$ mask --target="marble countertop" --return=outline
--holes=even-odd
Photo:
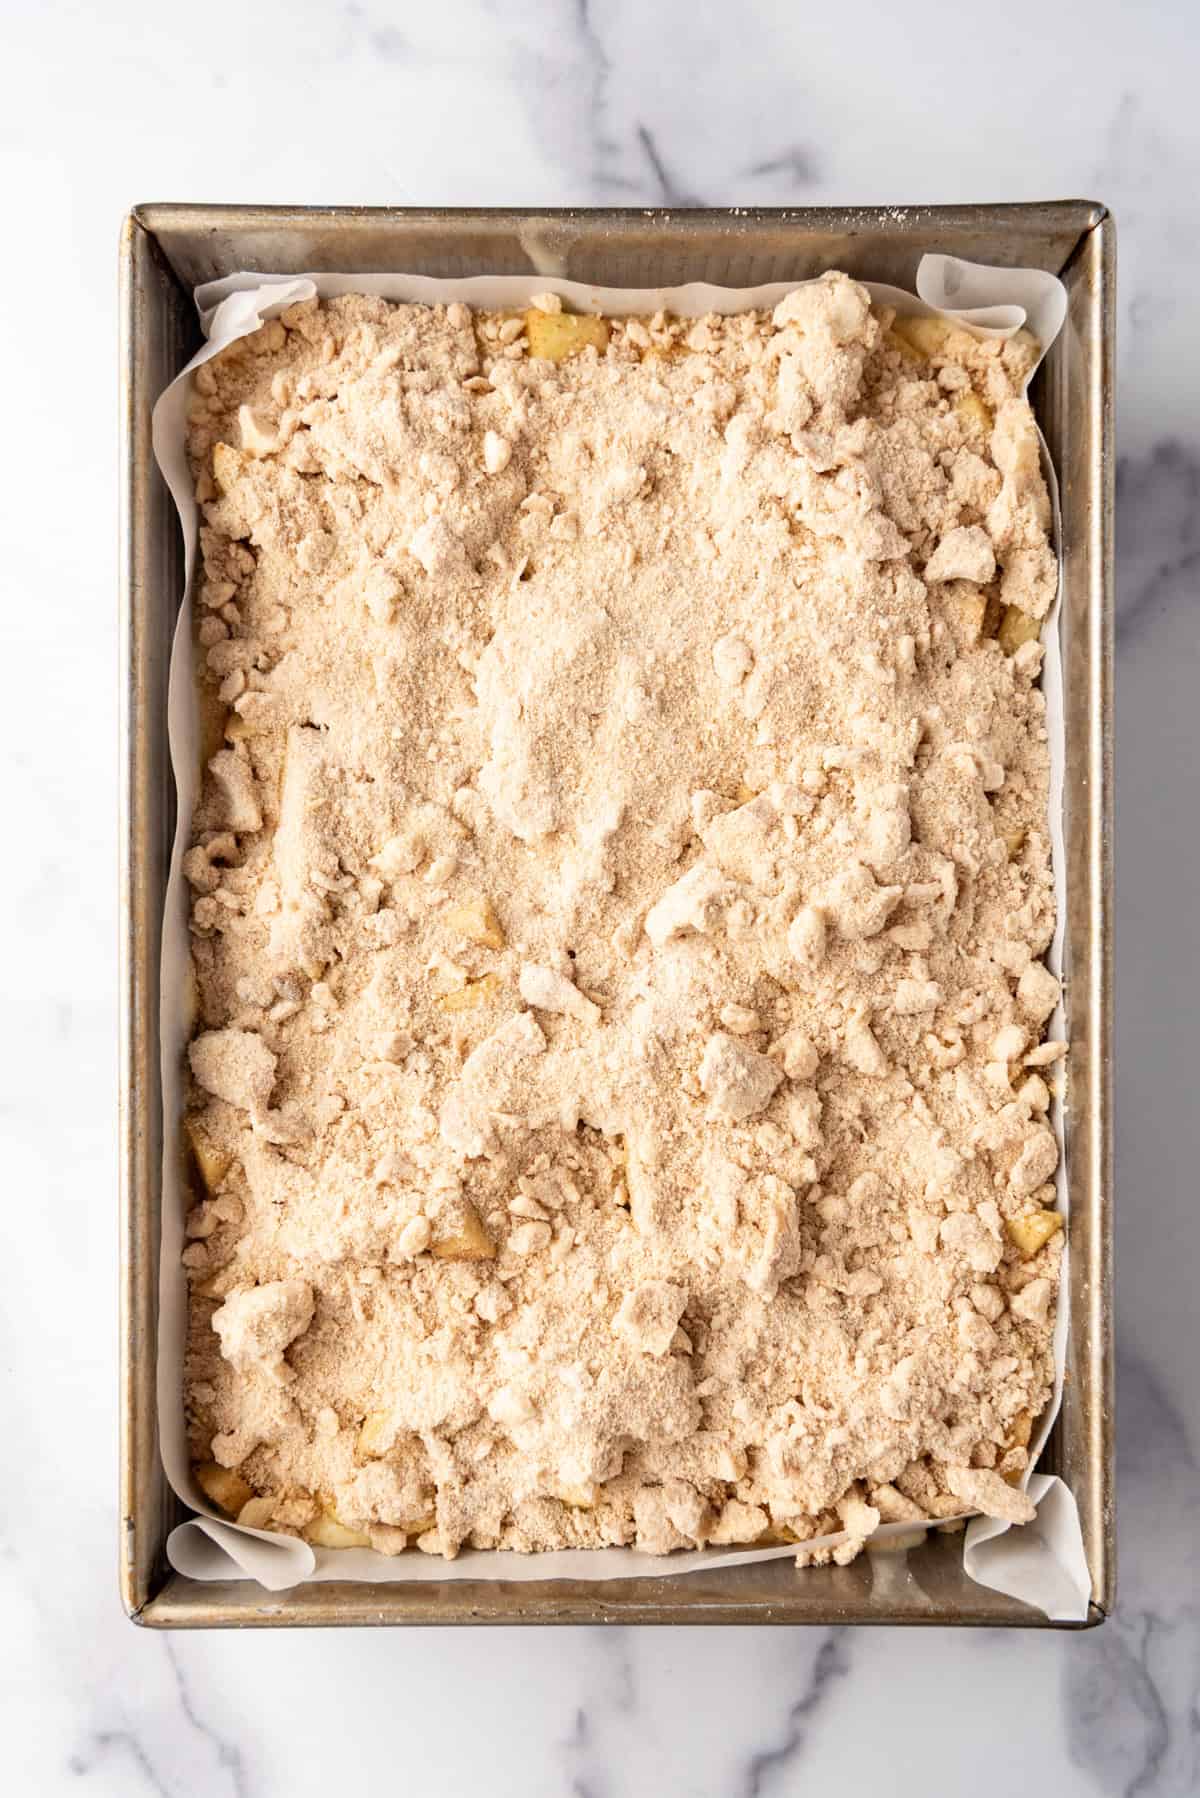
[[[9,1274],[0,1324],[0,1780],[10,1792],[280,1798],[335,1791],[748,1798],[803,1791],[1004,1794],[1044,1771],[1060,1798],[1096,1793],[1168,1798],[1200,1788],[1200,1390],[1195,1379],[1200,1113],[1194,1094],[1196,779],[1200,668],[1200,354],[1188,286],[1200,277],[1195,211],[1200,159],[1194,24],[1183,1],[1053,0],[1006,31],[951,0],[819,9],[768,0],[721,8],[674,0],[450,0],[424,9],[387,0],[157,6],[115,0],[95,9],[7,7],[0,18],[0,59],[8,70],[0,165],[11,254],[3,290],[2,556],[8,704],[5,817],[13,854],[0,890],[0,938],[7,949],[0,1096],[5,1173],[0,1245]],[[1120,878],[1118,1224],[1120,1595],[1117,1617],[1093,1633],[607,1630],[162,1636],[134,1630],[119,1613],[115,1574],[115,823],[117,678],[113,595],[115,254],[120,215],[137,199],[579,204],[905,202],[1080,195],[1108,202],[1120,226],[1119,717]]]

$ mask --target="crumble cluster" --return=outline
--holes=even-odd
[[[352,297],[297,305],[196,372],[189,443],[202,513],[203,573],[195,603],[206,771],[188,856],[197,1009],[187,1124],[197,1200],[187,1224],[191,1303],[186,1389],[191,1445],[205,1489],[242,1521],[383,1551],[629,1545],[648,1551],[849,1531],[843,1561],[880,1525],[979,1510],[1020,1522],[1033,1510],[1016,1485],[1052,1382],[1051,1333],[1060,1254],[1048,1081],[1064,1045],[1041,1041],[1059,986],[1042,962],[1054,923],[1047,821],[1048,752],[1037,630],[1056,590],[1036,432],[1022,389],[1037,346],[979,341],[936,320],[898,320],[837,273],[797,289],[771,312],[699,319],[572,320],[550,295],[518,318]]]

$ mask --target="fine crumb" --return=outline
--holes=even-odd
[[[187,1418],[203,1484],[259,1526],[389,1553],[627,1545],[656,1553],[698,1544],[844,1537],[831,1558],[844,1563],[886,1522],[942,1521],[967,1506],[1018,1522],[1030,1426],[1047,1403],[1062,1230],[1051,1209],[1057,1146],[1045,1118],[1059,1045],[1040,1042],[1059,990],[1043,962],[1054,922],[1047,822],[1048,750],[1037,637],[1055,582],[1036,432],[1022,389],[1033,344],[980,342],[936,319],[894,319],[845,275],[827,275],[766,312],[694,320],[574,318],[550,295],[515,317],[354,297],[302,303],[212,360],[195,380],[189,445],[203,522],[195,619],[206,771],[186,861],[198,1014],[190,1050]]]

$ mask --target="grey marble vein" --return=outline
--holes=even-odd
[[[192,1695],[181,1657],[170,1640],[166,1638],[164,1646],[185,1722],[195,1735],[212,1746],[222,1775],[221,1784],[233,1798],[249,1798],[241,1749],[200,1714]]]
[[[826,1705],[832,1686],[851,1672],[848,1631],[836,1629],[823,1635],[802,1689],[789,1705],[783,1727],[782,1738],[752,1754],[743,1782],[738,1786],[738,1798],[766,1798],[770,1792],[784,1790],[795,1784],[792,1778],[807,1744],[814,1720]]]
[[[1122,1559],[1117,1612],[1104,1629],[1080,1639],[1066,1665],[1065,1707],[1071,1756],[1093,1778],[1095,1789],[1116,1798],[1169,1798],[1200,1790],[1200,1466],[1185,1421],[1152,1371],[1130,1354],[1122,1354],[1117,1390]]]
[[[163,1637],[143,1636],[138,1641],[144,1652],[129,1690],[113,1697],[114,1722],[87,1729],[81,1743],[67,1755],[67,1767],[76,1778],[102,1782],[121,1793],[134,1789],[129,1782],[167,1798],[249,1798],[242,1749],[200,1712],[184,1663],[187,1651]]]
[[[1145,454],[1121,456],[1117,469],[1117,639],[1120,649],[1153,626],[1155,617],[1164,606],[1183,605],[1192,608],[1200,641],[1200,447],[1174,438],[1156,441]]]
[[[170,1788],[160,1776],[135,1733],[128,1729],[105,1729],[92,1732],[87,1750],[77,1750],[68,1757],[67,1765],[70,1774],[85,1780],[100,1772],[106,1777],[113,1769],[115,1752],[116,1763],[132,1766],[139,1787],[147,1787],[160,1798],[173,1798]]]
[[[814,184],[819,178],[820,163],[816,152],[808,146],[795,144],[746,167],[745,174],[751,179],[780,177],[798,188]]]
[[[587,123],[590,151],[587,175],[590,187],[607,187],[627,185],[610,163],[614,146],[605,133],[603,118],[605,89],[611,66],[594,19],[592,0],[575,0],[575,33],[581,54],[578,84],[580,90],[581,112]]]
[[[589,1660],[594,1659],[588,1692],[575,1709],[567,1732],[560,1746],[568,1769],[569,1790],[573,1798],[621,1798],[621,1785],[613,1783],[612,1772],[607,1763],[606,1731],[615,1725],[618,1733],[627,1730],[638,1707],[639,1691],[629,1630],[623,1628],[588,1631]]]
[[[386,20],[352,0],[340,9],[345,26],[345,41],[348,48],[357,41],[362,40],[370,55],[386,63],[400,61],[412,55],[412,46],[406,34]]]
[[[636,128],[636,138],[651,172],[657,191],[657,199],[664,205],[678,207],[698,206],[705,203],[679,182],[668,166],[649,128],[640,122]]]

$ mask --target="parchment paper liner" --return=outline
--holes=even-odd
[[[316,1549],[293,1537],[238,1526],[216,1515],[191,1474],[181,1398],[188,1287],[180,1259],[187,1201],[178,1151],[185,1047],[189,1036],[187,895],[181,869],[199,782],[199,745],[190,607],[180,607],[169,676],[169,742],[179,804],[163,927],[160,1027],[164,1115],[158,1376],[159,1431],[164,1467],[173,1489],[198,1515],[175,1528],[166,1545],[175,1570],[199,1580],[253,1579],[272,1592],[310,1580],[392,1581],[610,1579],[681,1576],[722,1563],[733,1566],[795,1555],[801,1547],[837,1546],[845,1532],[786,1547],[707,1549],[654,1557],[616,1547],[525,1555],[509,1551],[464,1551],[454,1562],[412,1551],[390,1558],[365,1549]],[[535,274],[446,280],[405,275],[323,275],[284,277],[239,272],[195,290],[207,343],[160,397],[153,415],[153,448],[179,511],[185,539],[185,577],[189,593],[198,539],[198,514],[186,457],[186,418],[191,372],[227,345],[300,299],[366,292],[394,301],[467,304],[501,311],[527,305],[537,293],[556,291],[573,310],[619,316],[664,310],[687,317],[773,307],[797,282],[734,290],[698,283],[667,289],[610,289]],[[975,1516],[964,1534],[964,1568],[972,1579],[1037,1607],[1054,1620],[1086,1620],[1090,1583],[1074,1499],[1060,1478],[1031,1472],[1059,1409],[1068,1326],[1067,1234],[1054,1336],[1055,1380],[1052,1401],[1039,1423],[1023,1485],[1039,1508],[1036,1520],[1020,1528]],[[873,297],[901,312],[945,315],[982,337],[1006,339],[1027,323],[1046,353],[1066,318],[1066,293],[1058,278],[1039,270],[994,268],[930,254],[918,266],[917,293],[865,282]],[[1065,752],[1062,671],[1058,627],[1061,593],[1044,627],[1046,650],[1042,679],[1050,738],[1050,828],[1057,926],[1047,962],[1059,974],[1066,926],[1062,805]],[[1056,541],[1061,542],[1056,476],[1043,442],[1043,464],[1052,496]],[[878,1545],[921,1526],[883,1525],[870,1542]],[[1069,1210],[1063,1157],[1055,1178],[1060,1209]],[[1054,1036],[1064,1031],[1061,1006],[1048,1026]],[[1061,1105],[1056,1099],[1052,1119],[1062,1144]]]

